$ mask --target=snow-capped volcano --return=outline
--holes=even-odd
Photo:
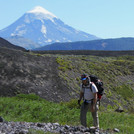
[[[65,24],[57,17],[56,16],[45,9],[39,6],[38,6],[33,9],[27,12],[20,18],[12,24],[6,28],[0,31],[0,36],[7,39],[16,45],[20,44],[19,45],[26,48],[27,49],[32,49],[46,45],[56,42],[65,42],[82,41],[98,39],[97,37],[75,29]],[[31,42],[34,42],[33,45],[27,43],[27,46],[25,40],[25,45],[22,43],[18,43],[18,44],[15,42],[18,42],[18,37],[21,37],[27,40],[31,40]],[[12,39],[9,38],[14,38],[14,40]],[[15,38],[16,36],[16,40]]]
[[[45,15],[47,15],[53,18],[58,18],[56,16],[45,9],[39,6],[35,7],[34,9],[27,12],[28,13],[40,14],[41,13]]]
[[[31,14],[30,13],[35,15],[36,16],[36,20],[37,19],[44,20],[42,19],[50,20],[54,22],[54,20],[52,19],[57,18],[56,16],[45,9],[39,6],[36,7],[32,10],[28,11],[27,14]]]

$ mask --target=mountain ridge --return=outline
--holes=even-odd
[[[117,38],[105,39],[101,39],[89,41],[85,41],[71,42],[67,43],[69,42],[63,43],[56,43],[49,45],[47,45],[43,47],[35,49],[36,50],[108,50],[106,51],[110,50],[114,51],[129,50],[134,50],[134,38],[130,37],[126,38],[124,37],[122,38]]]

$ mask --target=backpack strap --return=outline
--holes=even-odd
[[[91,93],[92,91],[92,86],[93,82],[91,82],[90,85]]]
[[[100,105],[100,99],[98,97],[98,92],[97,94],[97,101],[99,101],[99,107]],[[90,87],[90,88],[92,92],[92,84],[93,84],[95,83],[91,82]]]

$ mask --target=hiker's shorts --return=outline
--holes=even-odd
[[[81,106],[80,120],[82,125],[86,127],[87,127],[87,121],[86,117],[88,110],[90,111],[92,115],[93,119],[93,125],[97,128],[99,128],[99,123],[98,112],[99,106],[97,101],[96,107],[94,112],[91,112],[91,111],[92,107],[92,103],[85,104],[84,101]]]

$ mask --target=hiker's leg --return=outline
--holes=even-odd
[[[86,117],[88,109],[88,105],[86,105],[83,103],[82,103],[80,116],[80,120],[82,125],[86,127],[87,127],[87,122]]]
[[[93,122],[94,126],[97,128],[99,128],[99,122],[98,111],[99,107],[97,103],[96,106],[96,107],[94,112],[92,112]]]

